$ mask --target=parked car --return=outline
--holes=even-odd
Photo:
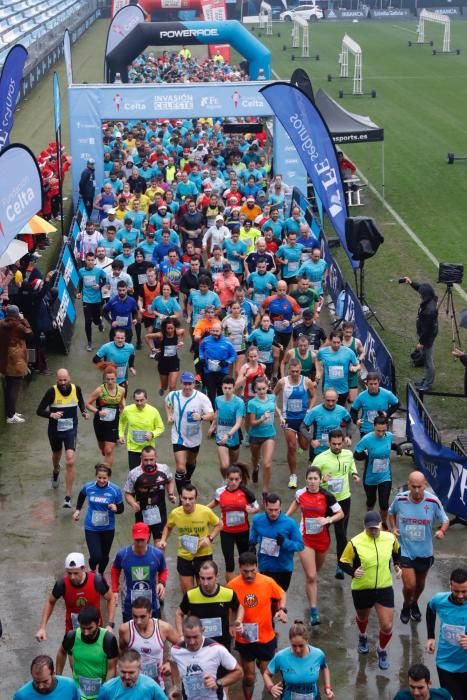
[[[324,11],[314,2],[307,4],[302,4],[295,8],[286,10],[279,15],[279,19],[282,21],[292,21],[294,18],[299,17],[309,21],[316,21],[324,18]]]

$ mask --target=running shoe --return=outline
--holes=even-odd
[[[335,579],[342,580],[344,580],[345,576],[344,571],[338,566],[337,565],[335,575]]]
[[[422,616],[421,612],[417,603],[413,603],[411,606],[410,611],[410,616],[412,620],[418,623],[422,621]]]
[[[59,471],[53,471],[52,473],[51,482],[52,488],[56,489],[59,487],[60,481],[60,475]]]
[[[141,341],[140,341],[136,343],[136,348],[137,350],[141,350],[142,349],[142,345]]]
[[[411,607],[404,604],[400,613],[400,619],[403,624],[407,624],[409,622],[411,615]]]
[[[92,352],[92,346],[89,342],[86,346],[86,351],[88,352]]]
[[[165,390],[161,388],[160,388],[158,392],[159,396],[164,396]]]
[[[70,496],[65,496],[63,504],[63,508],[72,509],[71,498]]]
[[[149,357],[151,359],[155,359],[157,354],[157,352],[155,349],[150,352]]]
[[[359,634],[358,649],[358,653],[363,654],[368,654],[369,652],[368,639],[366,634]]]
[[[384,650],[377,649],[378,661],[378,665],[381,670],[385,670],[389,669],[390,665],[387,652],[388,651]]]
[[[310,614],[310,620],[311,626],[315,626],[320,625],[321,620],[320,619],[320,615],[318,610],[314,608],[312,608]]]
[[[102,318],[101,317],[98,326],[98,330],[102,333],[104,330],[104,326]]]
[[[12,417],[6,418],[6,423],[9,424],[15,424],[24,423],[25,419],[17,414],[14,414]]]
[[[258,483],[259,473],[259,465],[256,465],[253,469],[251,478],[253,483]]]
[[[288,484],[288,488],[292,489],[296,489],[297,487],[297,475],[295,474],[291,474],[289,480]]]

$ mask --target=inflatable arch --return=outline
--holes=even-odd
[[[248,61],[248,68],[251,79],[257,79],[261,68],[264,72],[265,79],[271,79],[271,52],[239,22],[234,19],[222,22],[143,22],[136,25],[106,56],[106,78],[108,82],[113,82],[116,74],[120,73],[121,78],[124,83],[128,82],[128,65],[149,46],[188,45],[201,44],[205,45],[214,44],[228,44],[238,51]]]

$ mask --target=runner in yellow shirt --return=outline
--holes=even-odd
[[[147,392],[142,389],[136,389],[133,394],[134,403],[126,406],[120,415],[119,424],[119,442],[123,445],[126,441],[128,453],[129,470],[133,469],[140,465],[141,459],[141,453],[144,447],[149,446],[155,447],[156,438],[164,432],[164,425],[159,412],[156,408],[147,403]]]

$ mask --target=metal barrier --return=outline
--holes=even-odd
[[[419,394],[412,383],[407,383],[407,393],[411,395],[416,405],[418,413],[423,422],[424,428],[426,432],[431,439],[439,444],[442,444],[442,440],[441,435],[429,413]]]

